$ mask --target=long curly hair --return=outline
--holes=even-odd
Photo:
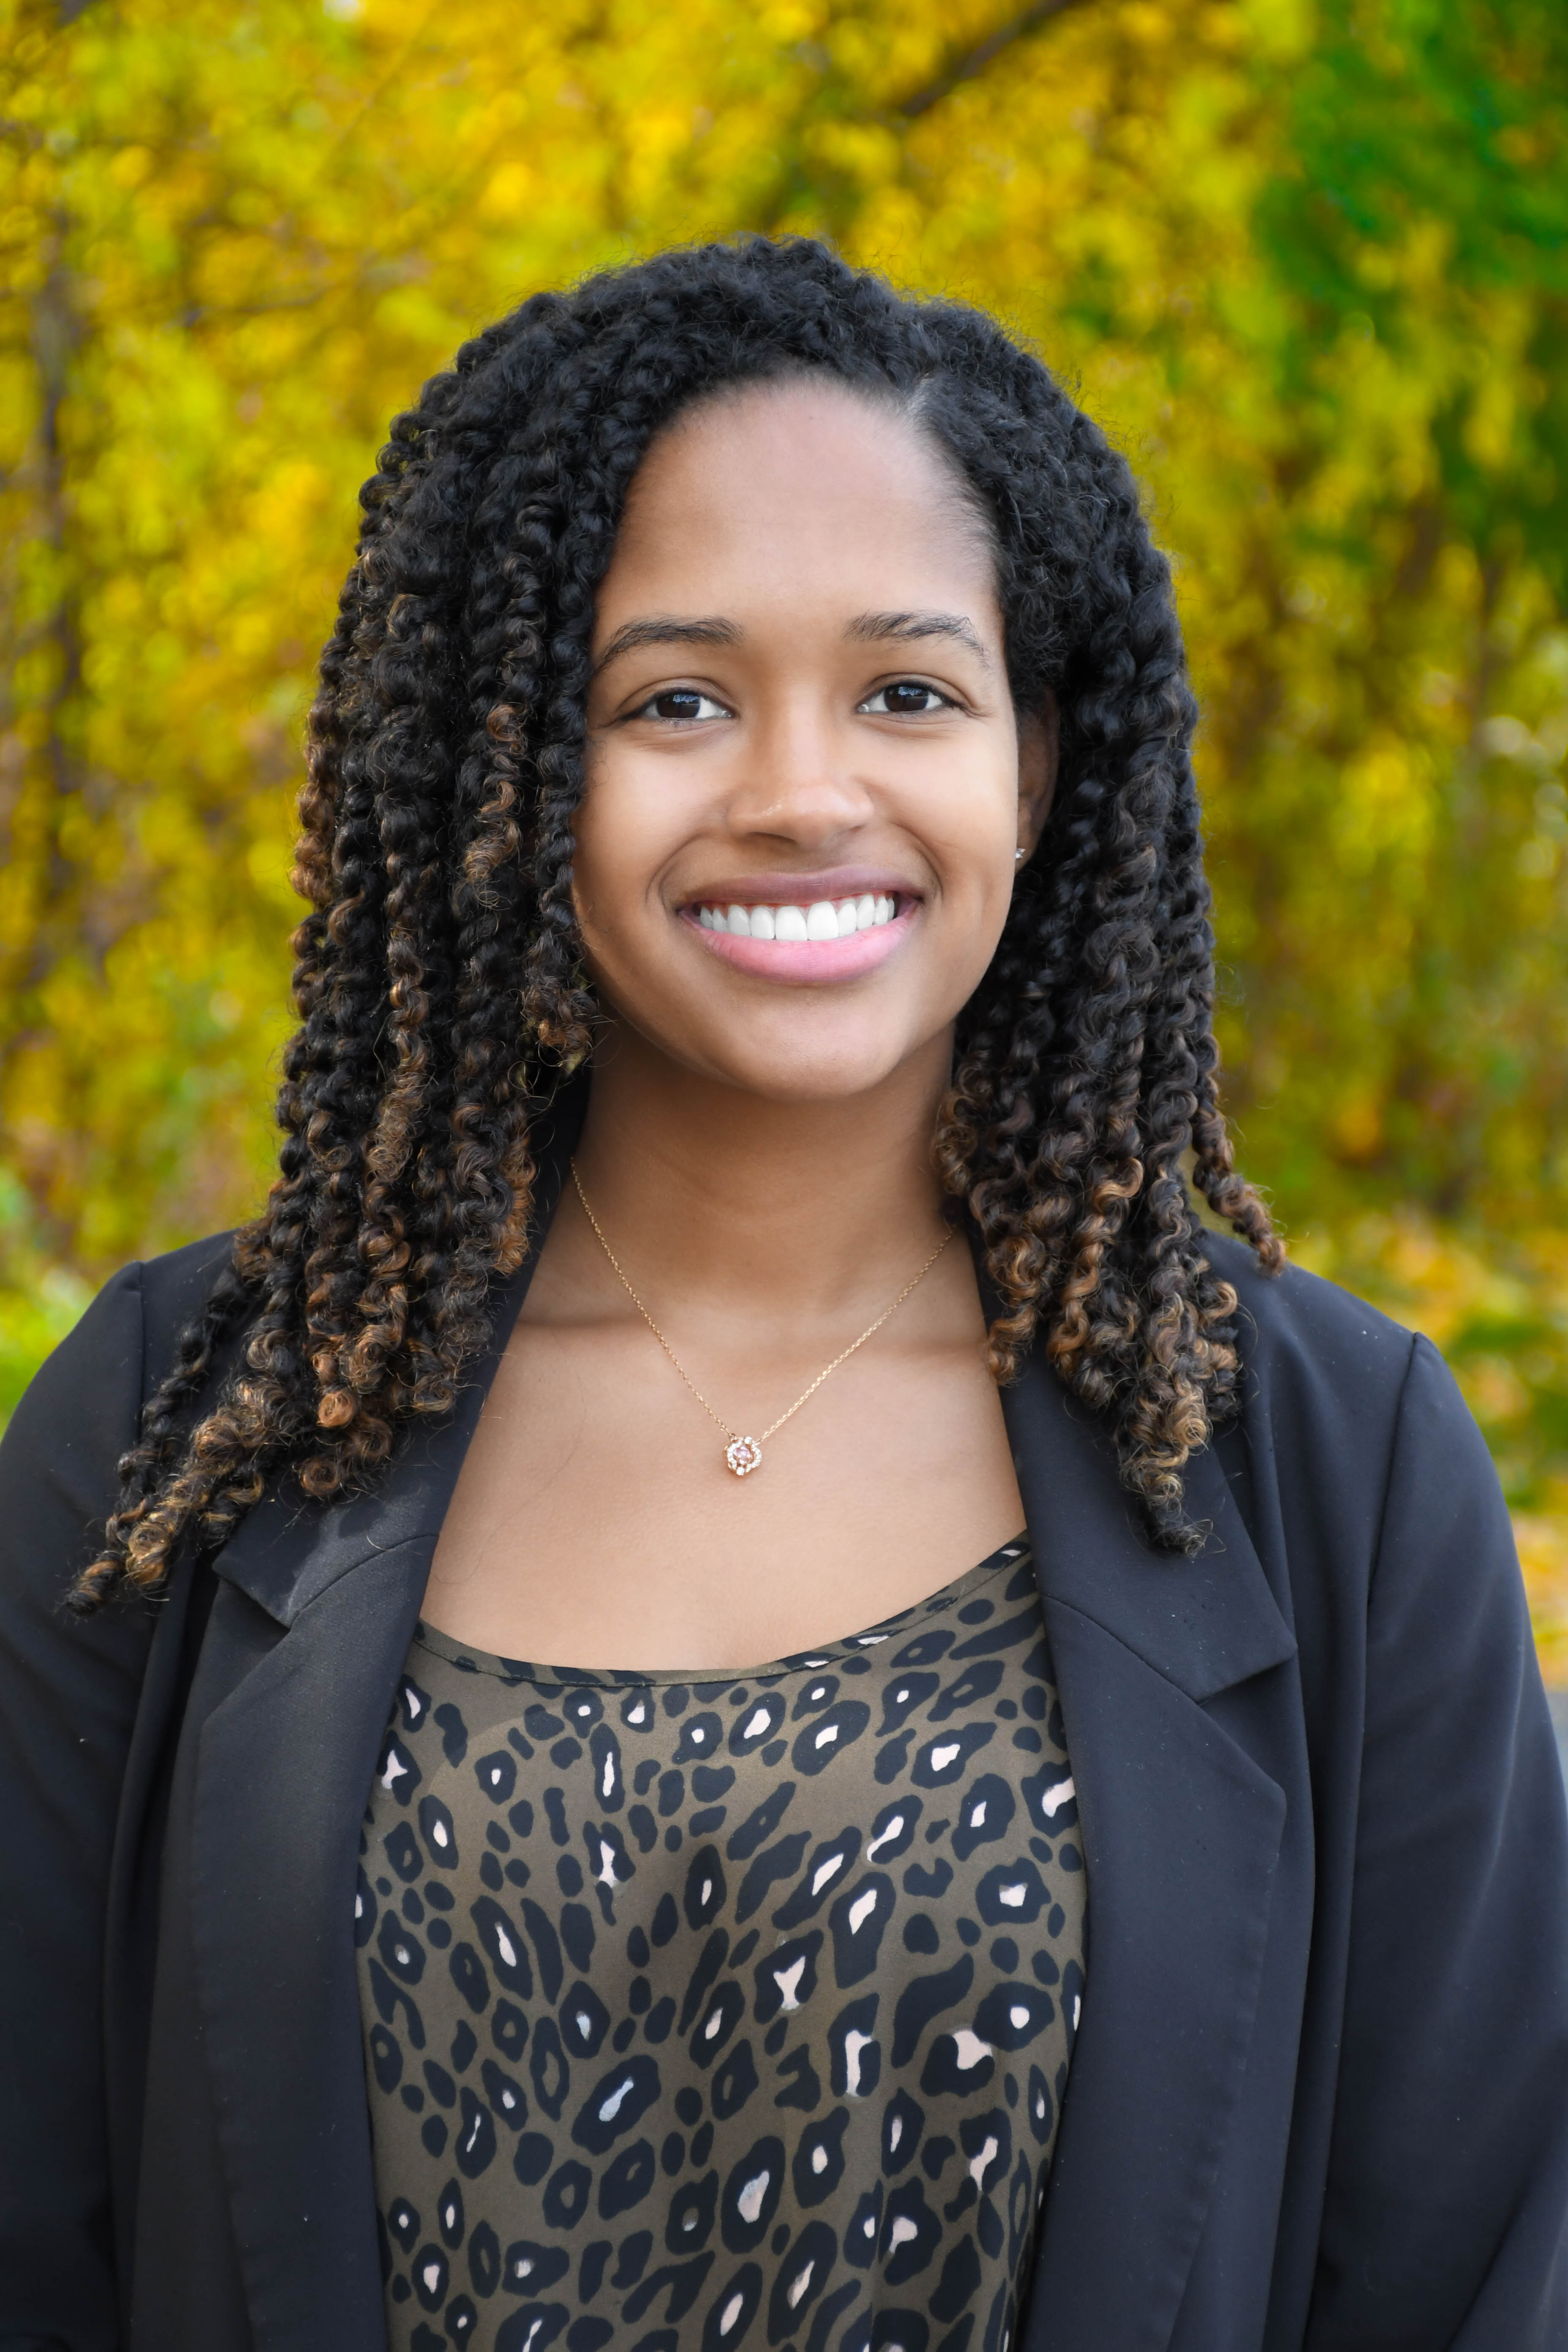
[[[155,1591],[182,1542],[216,1547],[278,1477],[324,1498],[372,1477],[412,1423],[446,1413],[489,1328],[494,1290],[527,1250],[536,1178],[530,1137],[541,1097],[590,1053],[594,1015],[573,908],[574,815],[582,793],[594,606],[631,481],[653,437],[691,403],[742,384],[817,370],[905,413],[944,452],[992,529],[1012,691],[1020,710],[1059,710],[1060,780],[1046,834],[1018,883],[996,955],[963,1016],[933,1146],[941,1182],[971,1218],[999,1308],[988,1337],[993,1372],[1005,1381],[1037,1342],[1065,1384],[1103,1416],[1157,1545],[1190,1550],[1202,1538],[1184,1509],[1183,1465],[1237,1404],[1236,1293],[1212,1271],[1184,1173],[1272,1271],[1284,1256],[1261,1201],[1237,1174],[1216,1096],[1211,928],[1190,747],[1194,714],[1166,562],[1152,543],[1129,467],[1038,361],[972,308],[908,299],[812,240],[755,240],[670,252],[535,298],[473,340],[396,422],[362,499],[363,524],[311,711],[295,884],[311,909],[295,933],[297,1028],[284,1064],[279,1174],[148,1407],[102,1549],[72,1597],[87,1612],[120,1584]]]

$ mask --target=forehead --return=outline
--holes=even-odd
[[[822,599],[850,612],[961,598],[978,623],[994,625],[994,559],[987,534],[951,463],[918,425],[892,407],[826,380],[793,380],[728,394],[687,411],[653,442],[636,477],[599,602],[602,631],[625,619],[632,604],[715,611],[790,596]]]

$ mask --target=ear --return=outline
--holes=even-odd
[[[1052,805],[1057,782],[1059,743],[1058,712],[1055,695],[1047,692],[1039,710],[1018,715],[1018,819],[1017,844],[1024,855],[1019,864],[1026,862],[1037,846]]]

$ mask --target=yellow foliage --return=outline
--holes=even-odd
[[[354,494],[392,415],[475,328],[535,289],[673,240],[751,228],[819,232],[905,283],[979,299],[1035,341],[1130,452],[1173,557],[1206,718],[1201,744],[1225,982],[1220,1024],[1246,1154],[1313,1255],[1437,1336],[1480,1409],[1517,1508],[1551,1643],[1568,1487],[1568,1370],[1556,1234],[1568,1180],[1565,551],[1568,548],[1568,28],[1546,0],[1418,12],[1377,0],[1076,0],[1021,12],[1012,0],[545,0],[521,11],[498,0],[100,0],[74,11],[15,0],[0,26],[0,588],[9,654],[0,709],[0,1381],[8,1394],[109,1266],[245,1214],[270,1160],[268,1067],[286,1030],[287,859],[301,714],[354,534]]]

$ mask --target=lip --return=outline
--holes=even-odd
[[[788,986],[839,983],[862,977],[879,968],[903,945],[922,911],[923,897],[910,890],[908,879],[881,867],[849,866],[800,874],[775,873],[730,877],[708,886],[679,910],[678,920],[705,950],[742,972]],[[903,902],[898,914],[887,924],[838,940],[816,942],[766,941],[704,929],[696,919],[699,906],[829,902],[868,894],[892,897]]]

